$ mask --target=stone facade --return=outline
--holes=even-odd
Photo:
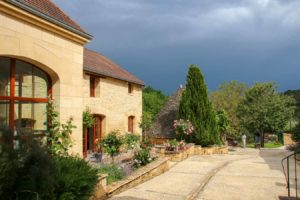
[[[142,114],[142,86],[134,84],[133,91],[132,93],[128,93],[128,83],[124,81],[119,80],[107,77],[98,77],[97,80],[95,97],[90,97],[90,91],[89,84],[90,76],[87,74],[83,74],[83,84],[84,108],[89,108],[92,113],[104,116],[103,129],[104,135],[114,130],[119,130],[123,134],[128,131],[128,116],[134,116],[134,123],[133,132],[139,134],[142,132],[139,126]]]
[[[84,43],[79,44],[51,30],[51,26],[45,29],[28,22],[24,19],[32,20],[30,15],[26,16],[22,15],[22,20],[15,14],[18,13],[24,14],[24,11],[1,2],[0,4],[0,8],[5,10],[8,13],[0,12],[0,55],[16,58],[29,62],[40,68],[48,73],[52,80],[52,85],[53,97],[58,107],[61,122],[65,122],[71,115],[74,119],[74,124],[77,127],[72,136],[75,143],[71,153],[82,155],[82,125],[83,95],[82,91],[83,61],[83,47]],[[41,19],[40,18],[40,23],[47,27],[47,22]]]
[[[91,39],[77,34],[12,5],[4,1],[0,1],[0,56],[14,58],[30,63],[43,70],[50,76],[52,83],[52,96],[60,113],[60,119],[61,123],[65,123],[71,116],[74,119],[73,123],[76,127],[71,136],[74,144],[70,152],[82,156],[83,150],[82,115],[83,110],[88,106],[94,114],[100,114],[105,116],[105,133],[116,129],[123,131],[127,131],[127,116],[135,116],[134,132],[141,133],[138,123],[141,117],[142,111],[142,91],[141,86],[135,85],[133,94],[128,94],[127,89],[127,82],[106,77],[100,79],[98,98],[89,98],[88,75],[84,74],[83,66],[84,46]]]

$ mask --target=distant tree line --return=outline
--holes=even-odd
[[[142,119],[140,125],[143,131],[144,131],[150,128],[155,117],[164,105],[168,99],[168,96],[163,93],[162,91],[158,90],[155,89],[150,86],[147,86],[143,88],[143,95],[142,99],[143,103],[143,110]]]

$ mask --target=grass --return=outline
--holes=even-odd
[[[107,184],[109,184],[117,181],[122,179],[123,177],[124,179],[125,174],[119,166],[115,164],[111,164],[104,166],[99,169],[99,173],[104,174],[108,174],[107,180]]]
[[[284,145],[278,142],[267,142],[266,144],[265,142],[264,148],[277,148],[282,146]],[[249,148],[254,148],[254,143],[250,143],[246,145],[248,149]]]

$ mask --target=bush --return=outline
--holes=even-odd
[[[10,147],[6,147],[2,145],[2,151],[0,155],[0,199],[16,199],[16,195],[18,195],[18,198],[24,200],[31,200],[35,198],[38,193],[40,199],[45,199],[49,200],[54,199],[54,187],[55,181],[54,177],[55,167],[53,161],[48,153],[47,149],[40,146],[35,141],[30,139],[29,134],[27,140],[23,141],[19,141],[20,143],[18,149],[13,149]],[[7,145],[8,141],[3,140]]]
[[[104,139],[100,141],[100,146],[102,146],[104,148],[105,152],[109,154],[113,160],[114,155],[120,152],[120,147],[121,147],[123,143],[122,141],[122,137],[120,136],[118,131],[113,131],[109,133]]]
[[[157,158],[154,154],[152,155],[149,148],[143,148],[140,150],[136,153],[135,152],[134,158],[134,162],[133,166],[136,168],[140,168],[138,167],[144,166],[153,161]]]
[[[150,163],[151,159],[150,161],[150,153],[148,149],[142,149],[136,153],[134,157],[134,167],[136,168],[140,168],[138,167],[144,166],[149,163]]]
[[[61,200],[88,200],[92,193],[94,188],[98,182],[97,170],[88,165],[86,161],[80,158],[76,157],[63,157],[59,156],[54,158],[56,166],[55,181],[56,179],[55,189],[54,193],[56,194],[56,199]]]
[[[108,185],[109,184],[116,181],[121,180],[125,175],[125,174],[119,166],[115,164],[109,164],[109,165],[101,167],[99,170],[99,173],[104,174],[108,174],[107,181]]]
[[[135,134],[131,133],[127,133],[124,137],[124,142],[127,146],[127,149],[132,149],[138,145],[140,141],[140,135]]]

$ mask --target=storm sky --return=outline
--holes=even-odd
[[[148,85],[161,90],[167,94],[173,93],[180,85],[185,83],[188,66],[193,63],[200,67],[205,77],[207,85],[210,91],[216,90],[220,84],[226,81],[235,80],[247,83],[249,85],[257,81],[275,81],[279,86],[280,91],[291,89],[300,89],[300,0],[53,0],[57,5],[94,37],[87,47],[100,52],[144,81]]]

